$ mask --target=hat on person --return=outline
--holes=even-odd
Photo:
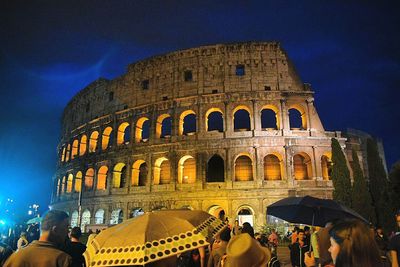
[[[224,266],[229,267],[241,267],[245,266],[250,267],[259,267],[267,264],[271,257],[271,253],[268,248],[261,246],[258,241],[257,241],[248,234],[246,233],[232,237],[226,248],[226,255],[227,255]]]

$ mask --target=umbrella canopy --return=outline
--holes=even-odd
[[[302,197],[291,197],[285,198],[272,204],[267,207],[267,214],[280,218],[288,222],[319,226],[324,227],[327,222],[337,219],[344,218],[355,218],[368,223],[368,221],[354,211],[330,199],[321,199],[309,196]]]
[[[219,232],[225,228],[224,222],[203,211],[177,210],[153,211],[126,221],[122,223],[111,227],[102,231],[91,240],[84,255],[87,266],[111,266],[142,265],[178,254],[187,251],[207,245],[209,237],[214,236]]]
[[[26,222],[26,224],[30,224],[41,223],[42,218],[40,217],[35,217],[31,219]]]

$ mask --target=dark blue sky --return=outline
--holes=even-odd
[[[315,94],[317,109],[326,130],[358,129],[383,139],[389,168],[400,156],[400,114],[399,110],[400,100],[400,1],[392,1],[189,1],[121,1],[117,0],[87,1],[24,1],[15,0],[0,2],[0,180],[0,198],[13,197],[20,207],[37,202],[46,207],[50,199],[51,178],[56,168],[56,148],[60,133],[60,120],[63,109],[71,98],[82,88],[99,77],[113,78],[124,73],[128,64],[147,57],[180,49],[209,44],[257,40],[264,41],[280,41],[295,65],[303,81],[312,84]]]

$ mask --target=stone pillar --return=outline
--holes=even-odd
[[[287,107],[286,106],[286,99],[281,99],[280,102],[280,128],[282,129],[283,133],[283,135],[287,135],[284,133],[290,130],[290,124]]]
[[[293,180],[292,163],[292,155],[293,157],[292,149],[289,145],[285,145],[285,156],[284,160],[286,169],[285,167],[287,177],[288,185],[291,186],[293,185]]]
[[[311,110],[312,111],[313,109],[313,100],[314,99],[310,98],[306,100],[307,106],[307,130],[312,130]]]
[[[148,153],[146,159],[147,173],[146,182],[146,186],[147,192],[151,192],[153,183],[152,178],[153,175],[152,170],[152,154],[150,153]]]

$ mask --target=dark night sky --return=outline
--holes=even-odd
[[[400,114],[399,110],[400,58],[400,1],[394,1],[175,1],[121,1],[117,0],[87,1],[27,1],[12,0],[0,2],[0,180],[0,198],[13,197],[20,208],[36,202],[47,208],[50,198],[51,178],[55,171],[56,163],[56,148],[60,134],[60,120],[63,109],[71,98],[82,88],[99,77],[112,78],[123,74],[128,64],[147,57],[180,49],[209,44],[257,40],[262,41],[279,41],[294,63],[303,81],[312,84],[315,93],[316,107],[326,130],[344,130],[349,127],[362,130],[382,139],[385,147],[388,167],[400,158]]]

